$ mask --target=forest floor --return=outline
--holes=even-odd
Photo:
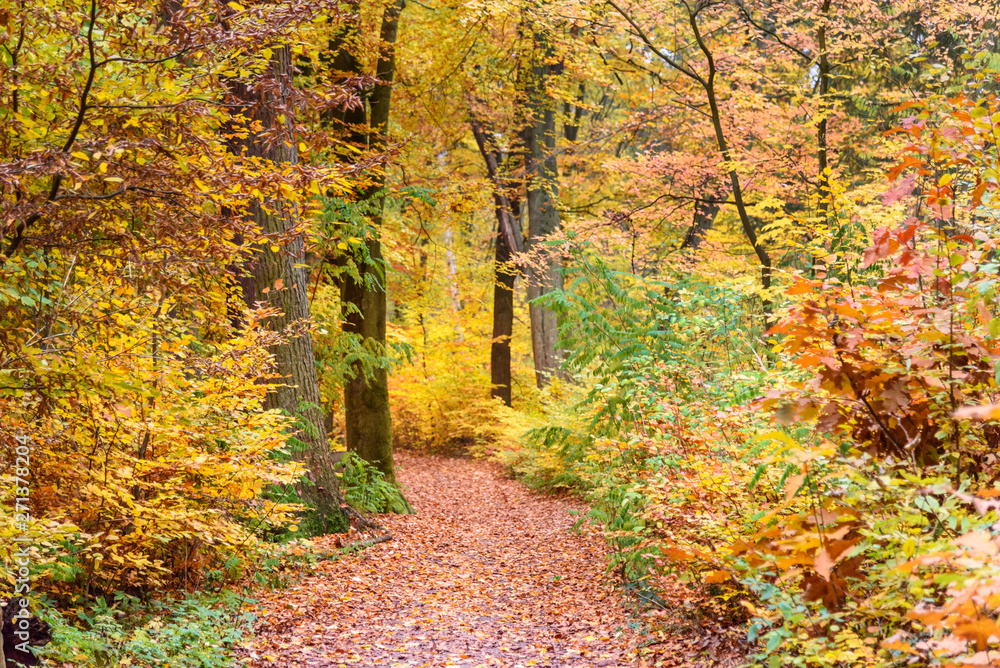
[[[727,656],[709,659],[719,640],[677,624],[669,634],[643,635],[639,620],[627,613],[624,596],[612,586],[606,571],[606,544],[600,536],[571,530],[584,507],[576,500],[538,494],[503,476],[501,469],[481,461],[398,454],[399,478],[417,515],[378,517],[394,539],[318,566],[314,572],[288,590],[274,592],[258,599],[259,628],[242,650],[244,661],[257,668],[367,666],[375,667],[486,666],[522,667],[659,666],[736,665]]]

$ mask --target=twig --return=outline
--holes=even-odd
[[[361,540],[346,544],[341,546],[342,551],[343,550],[359,549],[358,550],[373,546],[377,544],[387,542],[394,537],[391,533],[388,532],[374,538]]]

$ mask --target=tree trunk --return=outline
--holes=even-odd
[[[354,377],[346,382],[344,391],[345,403],[346,446],[381,471],[387,481],[396,482],[392,446],[392,434],[387,371],[383,368],[375,369],[371,377],[366,377],[359,362],[354,364]],[[379,350],[384,349],[386,338],[386,300],[384,272],[380,265],[382,261],[380,241],[376,235],[366,241],[372,264],[363,267],[363,276],[372,279],[372,285],[368,286],[349,277],[345,278],[342,294],[345,310],[344,332],[358,334],[364,342],[375,342]],[[372,226],[381,225],[381,216],[376,221],[373,215]],[[346,310],[348,304],[353,305],[354,309]]]
[[[558,194],[558,173],[555,152],[555,122],[554,103],[545,92],[545,80],[549,73],[549,66],[535,64],[527,72],[526,86],[528,121],[522,132],[527,183],[526,198],[529,234],[526,244],[526,251],[538,250],[536,256],[526,269],[526,278],[533,354],[537,386],[544,387],[559,370],[562,360],[558,347],[558,324],[555,312],[536,302],[538,298],[554,290],[562,289],[561,259],[538,246],[538,240],[560,229],[560,217],[556,205]],[[536,36],[536,49],[541,49],[540,40]]]
[[[770,329],[773,317],[773,304],[769,294],[772,276],[772,261],[767,250],[759,240],[745,203],[740,176],[733,164],[733,158],[726,140],[715,85],[717,70],[713,54],[701,33],[698,23],[698,14],[704,6],[699,4],[693,8],[685,3],[688,14],[688,20],[695,42],[706,58],[708,69],[707,76],[703,76],[678,59],[676,54],[672,54],[658,48],[630,15],[613,0],[606,1],[629,23],[639,38],[665,63],[677,72],[700,84],[704,90],[709,104],[710,116],[721,156],[727,169],[735,205],[745,234],[760,262],[761,271],[762,303],[764,314],[764,329]]]
[[[267,407],[280,409],[298,420],[293,455],[306,464],[308,481],[299,485],[300,497],[315,510],[323,532],[345,528],[339,485],[325,430],[311,335],[306,328],[293,329],[286,343],[271,348],[279,379],[267,395]],[[294,213],[285,202],[274,200],[252,202],[246,215],[270,239],[255,246],[253,255],[239,278],[244,300],[249,307],[262,300],[282,312],[267,322],[271,329],[279,332],[309,319],[306,273],[301,264],[304,260],[304,245],[301,235],[289,240],[280,239],[296,225]],[[246,117],[247,138],[230,140],[232,153],[262,158],[277,163],[296,163],[298,158],[296,145],[291,134],[291,121],[286,92],[290,84],[290,53],[287,47],[276,48],[271,61],[271,73],[277,85],[269,88],[232,82],[230,91],[243,107],[240,112]],[[261,129],[255,132],[251,127],[258,122]],[[243,125],[239,119],[233,119],[232,125]]]
[[[387,370],[378,368],[371,378],[366,378],[359,365],[355,365],[355,375],[345,386],[346,446],[381,471],[387,481],[395,483],[395,476]],[[347,276],[341,294],[346,309],[351,304],[357,312],[347,312],[344,331],[358,334],[366,341],[371,340],[377,349],[384,349],[386,340],[386,310],[385,273],[379,236],[384,208],[384,176],[378,176],[363,197],[374,202],[374,210],[370,217],[370,227],[373,232],[366,241],[371,263],[359,268],[363,276],[361,283]],[[404,0],[396,0],[385,9],[380,33],[381,51],[376,70],[377,84],[373,87],[370,99],[369,146],[376,149],[384,146],[390,111],[391,87],[395,71],[394,47],[397,36],[399,17],[404,5]]]
[[[821,18],[821,23],[817,33],[819,56],[818,66],[820,107],[821,119],[817,125],[817,151],[819,174],[819,210],[822,217],[826,223],[831,206],[832,193],[830,187],[830,177],[828,159],[827,132],[828,128],[828,97],[830,85],[831,71],[826,40],[826,22],[830,7],[830,0],[825,0],[820,8]]]
[[[470,127],[486,166],[493,188],[494,209],[497,222],[497,232],[494,273],[495,282],[494,291],[493,340],[491,346],[491,396],[502,399],[507,406],[512,404],[510,342],[512,337],[514,296],[513,289],[516,277],[516,270],[510,263],[514,252],[522,252],[524,243],[518,221],[520,206],[518,202],[512,202],[507,195],[509,183],[501,173],[500,163],[501,153],[491,145],[489,137],[496,134],[489,129],[476,117],[474,100],[469,100]]]
[[[764,314],[764,330],[768,330],[773,323],[773,303],[769,294],[772,276],[772,263],[769,253],[758,238],[745,204],[740,176],[733,164],[732,157],[724,132],[715,86],[715,79],[717,72],[714,56],[702,36],[697,21],[697,13],[689,13],[689,22],[696,41],[706,58],[708,66],[708,76],[700,80],[705,90],[719,150],[725,164],[729,166],[728,172],[734,200],[744,232],[760,262],[761,268],[762,305]]]
[[[512,253],[503,233],[501,224],[498,219],[494,267],[495,275],[493,310],[493,338],[491,348],[491,397],[502,399],[506,406],[512,406],[511,342],[514,317],[514,286],[516,274],[510,263]]]
[[[586,84],[581,82],[578,87],[578,95],[577,100],[572,109],[569,102],[564,102],[564,137],[571,142],[576,142],[578,138],[578,134],[584,112],[584,105],[586,94]]]
[[[689,249],[696,250],[704,240],[706,234],[712,227],[720,207],[717,197],[713,196],[713,201],[699,201],[695,202],[692,225],[689,229],[681,246],[681,249]]]

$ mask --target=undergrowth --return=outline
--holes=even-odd
[[[686,271],[646,278],[617,268],[584,242],[568,237],[567,287],[544,298],[559,313],[567,368],[581,384],[570,406],[550,410],[548,424],[529,430],[522,443],[498,457],[535,488],[580,490],[592,504],[589,519],[600,527],[613,549],[609,564],[629,590],[661,607],[655,593],[679,582],[688,588],[687,613],[745,627],[746,649],[757,666],[817,666],[992,665],[1000,640],[1000,548],[1000,466],[995,453],[1000,442],[998,281],[995,165],[988,157],[1000,108],[995,99],[934,98],[910,105],[920,110],[899,129],[909,141],[889,179],[909,179],[880,196],[884,207],[872,209],[870,193],[849,193],[834,183],[838,206],[829,218],[831,229],[802,243],[818,260],[789,277],[781,308],[769,316],[770,331],[763,333],[760,295],[745,290],[737,275],[723,281]]]
[[[120,593],[109,602],[101,596],[90,607],[76,611],[76,620],[51,607],[39,614],[51,627],[52,642],[37,652],[47,665],[81,668],[95,668],[109,666],[131,666],[155,668],[221,668],[233,665],[233,649],[250,630],[255,617],[240,610],[245,601],[236,596],[189,596],[176,600],[161,600],[144,603]]]

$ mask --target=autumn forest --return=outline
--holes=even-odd
[[[0,668],[453,666],[680,667],[1000,666],[1000,1],[971,0],[0,0]]]

